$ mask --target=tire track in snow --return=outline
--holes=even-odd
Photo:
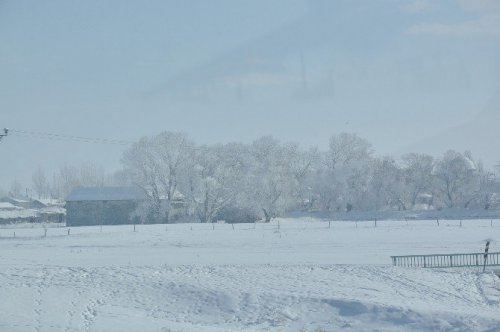
[[[70,301],[70,309],[66,311],[67,320],[66,323],[65,332],[77,331],[79,330],[70,326],[73,324],[75,316],[78,311],[76,299],[82,299],[84,294],[80,284],[78,283],[78,279],[76,279],[75,275],[80,275],[81,271],[80,269],[72,268],[66,268],[66,274],[70,274],[69,282],[73,289],[77,289],[76,293],[76,297],[72,297]]]
[[[35,303],[34,313],[33,316],[35,320],[34,329],[35,332],[40,332],[42,327],[41,317],[42,313],[42,299],[43,293],[47,285],[46,279],[48,279],[49,275],[47,268],[42,268],[42,274],[38,278],[36,285],[36,291],[35,289],[36,296],[34,301]]]

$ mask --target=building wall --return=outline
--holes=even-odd
[[[137,218],[132,218],[131,215],[136,208],[138,203],[137,201],[70,201],[66,203],[66,222],[67,226],[79,226],[102,225],[108,225],[131,224],[137,222]]]

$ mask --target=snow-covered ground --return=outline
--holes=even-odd
[[[46,237],[44,228],[28,225],[0,226],[0,331],[319,331],[437,331],[500,331],[500,280],[492,272],[482,273],[473,269],[443,270],[396,268],[391,266],[390,255],[469,252],[481,252],[484,248],[484,240],[488,238],[495,240],[500,232],[500,221],[479,220],[446,221],[401,221],[366,222],[322,222],[306,219],[282,219],[269,224],[220,224],[137,225],[135,233],[132,225],[70,228],[48,226]],[[489,252],[500,251],[500,243],[492,242]]]

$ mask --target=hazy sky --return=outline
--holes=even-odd
[[[430,138],[446,133],[460,136],[459,128],[476,121],[488,104],[490,117],[483,121],[500,129],[500,112],[494,99],[500,89],[500,0],[368,0],[364,1],[308,0],[258,0],[138,1],[0,0],[0,126],[15,130],[135,141],[141,136],[152,135],[164,130],[185,131],[198,143],[238,141],[249,142],[263,135],[271,134],[278,138],[326,148],[330,136],[343,131],[354,132],[370,141],[378,154],[398,154],[411,148],[438,154]],[[60,165],[92,161],[112,170],[119,167],[124,146],[120,145],[59,141],[14,132],[0,143],[0,187],[7,188],[14,178],[29,184],[33,170],[41,166],[49,173]],[[461,151],[473,147],[473,154],[490,163],[500,160],[499,145],[468,132],[475,145],[443,143]]]

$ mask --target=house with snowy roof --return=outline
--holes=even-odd
[[[5,196],[0,198],[0,203],[9,203],[15,206],[21,207],[27,209],[40,209],[46,207],[46,205],[38,200],[35,200],[28,197],[17,197]]]
[[[112,225],[127,224],[138,223],[138,218],[134,213],[139,205],[147,199],[146,193],[140,187],[77,187],[66,198],[66,226]]]
[[[26,209],[8,202],[0,202],[0,224],[14,223],[21,222],[34,222],[38,219],[38,214],[36,210],[32,209]]]

